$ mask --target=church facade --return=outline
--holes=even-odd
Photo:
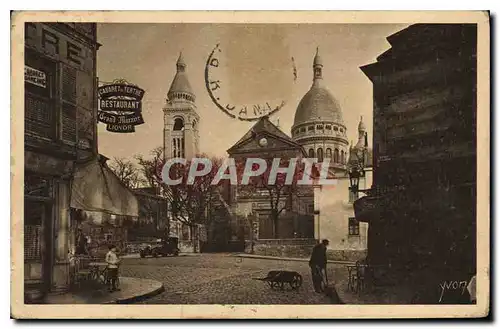
[[[316,186],[314,193],[314,237],[318,240],[326,239],[330,241],[328,248],[329,257],[334,259],[347,260],[353,260],[362,258],[366,255],[368,224],[358,222],[354,214],[353,203],[359,196],[359,192],[351,192],[348,172],[354,166],[359,166],[362,158],[365,174],[360,178],[359,186],[361,190],[370,188],[372,179],[371,162],[371,151],[367,146],[366,128],[362,118],[358,126],[358,142],[354,145],[349,145],[347,128],[344,122],[342,111],[339,103],[327,88],[323,74],[323,63],[318,48],[313,61],[313,81],[311,87],[299,102],[291,131],[292,139],[298,144],[302,146],[309,158],[316,158],[321,162],[327,157],[330,161],[330,174],[337,179],[337,184],[332,186]]]
[[[263,255],[276,256],[284,256],[307,257],[314,243],[314,190],[312,186],[296,186],[287,190],[287,186],[282,187],[278,186],[265,186],[255,190],[240,185],[232,186],[229,200],[232,216],[232,231],[236,233],[235,239],[244,240],[245,251]],[[276,159],[306,158],[304,148],[282,131],[265,116],[258,121],[248,132],[227,151],[228,155],[237,162],[244,161],[248,158]],[[273,218],[272,211],[281,211],[278,217]],[[278,203],[272,206],[273,201]]]

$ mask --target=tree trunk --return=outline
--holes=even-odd
[[[279,216],[276,210],[272,210],[271,217],[273,224],[273,233],[274,239],[278,239],[279,237],[279,226],[278,224]]]

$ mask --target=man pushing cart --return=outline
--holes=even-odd
[[[321,243],[317,244],[313,249],[309,263],[310,269],[311,267],[311,272],[314,290],[319,293],[323,293],[328,285],[328,280],[326,272],[327,258],[326,253],[326,249],[329,243],[328,239],[324,239]],[[324,270],[324,275],[322,274]]]

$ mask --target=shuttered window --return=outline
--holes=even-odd
[[[25,261],[41,261],[41,247],[42,225],[24,225],[24,253]]]
[[[76,70],[68,66],[62,66],[62,112],[61,114],[62,132],[61,136],[63,141],[73,144],[76,143],[77,139],[76,106]]]
[[[56,135],[56,121],[57,119],[55,101],[55,85],[56,65],[52,62],[36,56],[28,50],[25,54],[25,129],[27,133],[50,139],[54,139]]]

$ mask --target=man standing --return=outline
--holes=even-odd
[[[76,241],[76,254],[79,255],[87,255],[89,254],[87,244],[87,238],[84,234],[81,228],[79,228],[78,231]]]
[[[317,292],[323,292],[322,286],[323,276],[322,271],[324,270],[326,271],[327,258],[326,255],[326,249],[329,243],[325,238],[321,243],[317,244],[313,249],[309,263],[310,268],[311,266],[311,271],[314,289]]]

